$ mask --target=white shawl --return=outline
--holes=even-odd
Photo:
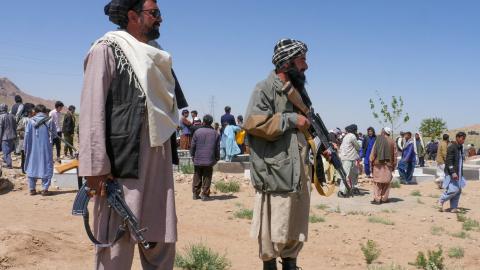
[[[153,46],[158,44],[154,43],[148,44],[139,41],[127,32],[122,30],[108,32],[94,44],[104,41],[113,43],[119,47],[125,56],[128,63],[119,63],[123,65],[127,64],[129,67],[122,66],[122,68],[131,68],[135,76],[130,75],[132,80],[136,77],[140,89],[146,97],[146,104],[148,117],[150,146],[155,147],[162,146],[171,136],[175,132],[178,125],[179,118],[175,96],[175,80],[172,74],[172,58],[169,53]]]

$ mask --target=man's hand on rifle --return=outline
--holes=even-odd
[[[326,150],[322,152],[323,157],[328,161],[332,160],[331,159],[331,155],[332,153],[330,151]]]
[[[310,121],[304,116],[300,114],[298,114],[297,117],[297,123],[296,125],[297,129],[298,129],[303,132],[303,131],[307,131],[310,126]]]
[[[110,175],[96,176],[90,176],[86,177],[87,181],[87,186],[92,190],[89,194],[90,196],[94,196],[99,195],[103,197],[107,195],[106,194],[105,183],[113,179],[112,175],[108,174]]]

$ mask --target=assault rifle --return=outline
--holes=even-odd
[[[108,206],[116,212],[121,218],[123,222],[119,227],[112,243],[102,243],[95,238],[91,230],[89,222],[89,216],[88,205],[90,198],[90,189],[85,183],[77,194],[73,205],[72,214],[83,216],[84,224],[86,232],[90,240],[98,247],[110,247],[123,236],[125,232],[127,232],[129,227],[138,242],[146,249],[150,249],[150,244],[145,239],[143,234],[148,228],[144,228],[140,229],[137,219],[127,205],[123,197],[122,189],[116,180],[112,180],[105,183]]]
[[[311,125],[308,133],[314,139],[315,143],[317,156],[319,156],[322,152],[327,151],[330,158],[331,163],[340,176],[347,189],[347,193],[346,196],[353,196],[353,189],[351,180],[347,178],[347,174],[343,168],[342,163],[333,145],[328,136],[328,131],[326,127],[318,113],[315,113],[312,107],[307,107],[304,102],[300,93],[292,86],[291,82],[287,82],[282,90],[287,96],[288,100],[307,117]],[[321,163],[321,156],[320,161]]]

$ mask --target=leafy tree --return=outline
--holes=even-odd
[[[378,91],[376,92],[377,100],[377,105],[372,98],[369,101],[371,110],[374,118],[378,120],[381,125],[387,124],[391,126],[392,131],[396,129],[402,125],[410,120],[408,113],[404,113],[403,109],[404,103],[403,99],[400,95],[399,97],[393,96],[389,105],[380,95]],[[378,105],[380,111],[378,113],[376,109]]]
[[[442,133],[447,130],[446,124],[447,123],[440,118],[436,118],[435,116],[435,118],[431,118],[423,119],[422,121],[419,129],[425,137],[428,137],[432,139],[436,139],[439,138]]]

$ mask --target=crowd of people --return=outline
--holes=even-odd
[[[208,127],[212,127],[218,136],[219,135],[220,160],[223,160],[230,163],[235,156],[248,152],[246,138],[246,134],[243,128],[243,115],[238,115],[236,119],[235,116],[231,114],[231,106],[225,106],[225,114],[221,116],[220,122],[216,122],[208,124]],[[200,119],[197,111],[193,110],[190,112],[185,108],[181,113],[180,123],[177,130],[177,144],[180,150],[191,150],[193,137],[196,131],[201,128],[206,126],[205,122]]]
[[[61,139],[64,135],[66,142],[64,146],[64,158],[74,158],[75,154],[72,148],[75,130],[77,130],[75,116],[75,108],[72,104],[65,115],[62,112],[64,105],[60,100],[55,103],[55,110],[51,110],[41,104],[24,103],[21,96],[15,95],[15,103],[9,112],[7,104],[0,104],[0,132],[2,139],[1,148],[3,155],[3,161],[2,168],[9,169],[13,169],[13,161],[12,154],[19,156],[21,160],[20,167],[23,174],[27,176],[30,195],[36,195],[36,180],[42,179],[42,186],[41,195],[46,196],[50,195],[49,189],[53,173],[54,161],[60,162]],[[54,160],[53,153],[53,146],[56,146],[56,159]]]
[[[395,169],[398,169],[401,184],[410,185],[418,184],[413,179],[415,167],[425,167],[425,160],[435,161],[437,168],[437,181],[445,191],[439,202],[439,206],[442,211],[445,201],[451,201],[450,209],[453,213],[457,211],[461,190],[465,185],[465,180],[463,176],[463,161],[467,158],[478,154],[473,145],[463,146],[467,135],[463,132],[457,133],[454,140],[450,140],[449,134],[443,134],[442,141],[438,142],[434,138],[425,146],[421,134],[417,132],[412,137],[412,131],[400,132],[400,136],[393,140],[391,128],[387,127],[383,128],[380,135],[376,135],[374,128],[368,127],[366,135],[357,132],[357,126],[353,124],[346,127],[344,132],[338,128],[330,131],[329,137],[339,151],[339,155],[342,161],[343,168],[347,175],[348,181],[351,185],[353,194],[358,194],[357,183],[359,174],[363,171],[373,184],[373,197],[372,204],[388,203],[390,186]],[[349,197],[343,181],[339,181],[340,186],[337,195],[343,198]]]
[[[231,106],[226,106],[224,110],[226,112],[221,117],[219,122],[213,123],[213,117],[207,113],[201,121],[196,110],[190,112],[186,109],[182,110],[177,131],[177,146],[182,150],[188,150],[192,158],[194,166],[194,174],[192,187],[193,195],[193,199],[201,199],[204,201],[209,199],[211,181],[213,170],[213,166],[219,161],[231,162],[234,157],[240,154],[248,153],[246,133],[243,127],[243,115],[238,115],[236,119],[231,113]]]

